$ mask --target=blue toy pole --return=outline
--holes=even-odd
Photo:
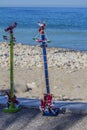
[[[58,109],[56,109],[52,108],[52,94],[50,94],[49,78],[48,71],[47,56],[46,50],[47,44],[47,42],[50,42],[46,39],[44,30],[46,25],[45,23],[40,24],[42,23],[38,22],[39,27],[40,26],[39,30],[38,30],[41,36],[41,39],[35,38],[33,39],[35,40],[42,43],[41,46],[43,54],[44,68],[45,77],[46,89],[46,93],[44,93],[44,96],[42,100],[41,98],[40,109],[43,113],[43,115],[50,116],[56,116],[58,113]]]
[[[50,93],[49,81],[48,70],[47,57],[46,50],[46,46],[47,46],[45,41],[44,43],[45,39],[45,35],[43,33],[41,36],[42,41],[42,45],[41,45],[43,53],[44,66],[45,80],[46,84],[46,88],[47,94]]]

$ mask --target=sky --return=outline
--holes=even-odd
[[[14,7],[27,7],[25,6],[31,7],[35,6],[38,7],[36,6],[40,7],[38,6],[44,7],[48,6],[49,8],[49,6],[54,7],[87,7],[87,0],[0,0],[0,7],[7,7],[5,6],[10,7],[10,6],[12,7],[16,6]]]

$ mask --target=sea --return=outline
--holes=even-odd
[[[46,38],[52,41],[47,45],[50,47],[63,48],[67,48],[73,50],[87,51],[87,8],[83,8],[65,7],[0,7],[0,41],[4,41],[3,36],[4,35],[8,36],[8,40],[9,38],[9,33],[5,32],[4,29],[11,25],[15,22],[17,22],[17,26],[14,30],[14,35],[16,39],[16,42],[19,43],[30,45],[36,45],[40,44],[33,40],[33,38],[37,37],[40,38],[40,36],[38,33],[38,29],[39,27],[37,23],[38,23],[39,20],[41,23],[44,22],[46,23],[45,34],[46,34]]]

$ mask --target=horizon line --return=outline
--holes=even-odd
[[[87,8],[87,6],[0,6],[1,7],[13,7],[11,8],[16,7],[23,7],[21,8],[26,7],[32,7],[30,8],[35,7],[39,8],[37,7],[42,8],[46,7],[55,8]]]

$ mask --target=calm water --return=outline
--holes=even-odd
[[[3,40],[2,35],[7,35],[4,31],[5,28],[9,25],[16,21],[18,24],[17,28],[15,29],[15,33],[16,41],[19,42],[26,44],[32,45],[36,45],[39,44],[32,40],[32,39],[38,32],[38,27],[37,22],[40,21],[44,21],[47,23],[46,32],[48,39],[49,39],[53,42],[49,43],[49,47],[57,47],[68,48],[78,50],[83,50],[87,51],[87,8],[46,8],[38,8],[32,7],[20,8],[16,7],[18,8],[0,8],[0,41],[2,41]]]

